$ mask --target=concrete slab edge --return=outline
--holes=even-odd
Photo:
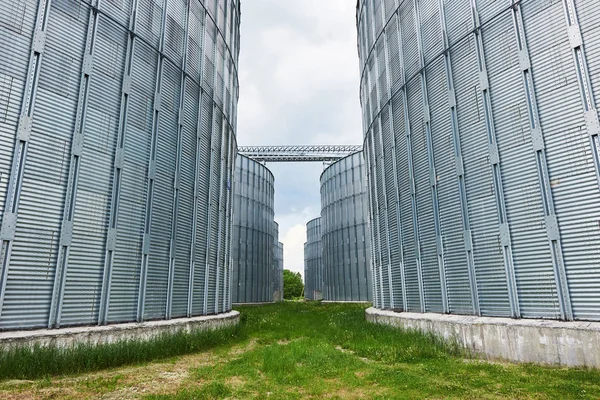
[[[96,345],[113,343],[126,340],[150,340],[163,334],[175,334],[181,332],[190,333],[199,330],[214,330],[233,326],[238,324],[240,320],[240,314],[236,310],[221,314],[166,320],[151,321],[139,323],[128,323],[100,326],[88,326],[70,327],[58,329],[48,329],[0,332],[0,348],[7,349],[18,347],[31,347],[35,346],[64,348],[84,344]]]
[[[376,309],[372,307],[366,310],[366,319],[370,322],[435,334],[449,341],[454,341],[487,359],[560,366],[600,368],[600,323],[583,321],[569,322],[535,319],[519,319],[436,314],[403,313]]]

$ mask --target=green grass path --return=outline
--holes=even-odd
[[[239,307],[242,322],[238,328],[210,333],[164,337],[149,343],[134,342],[99,348],[74,349],[64,353],[53,351],[0,353],[0,399],[29,399],[66,398],[75,400],[96,398],[164,400],[171,399],[418,399],[488,399],[600,399],[600,370],[553,368],[497,362],[489,363],[470,356],[457,346],[443,342],[434,337],[367,323],[365,319],[365,304],[325,304],[313,302],[286,302],[277,304]]]
[[[583,398],[600,399],[600,372],[591,370],[548,368],[536,366],[484,362],[470,357],[458,348],[441,342],[434,337],[366,323],[364,313],[365,305],[288,302],[288,303],[256,307],[248,306],[239,308],[244,322],[242,332],[252,344],[248,350],[217,365],[195,369],[190,379],[196,382],[203,382],[202,386],[182,390],[176,395],[151,397],[157,399],[226,398],[289,399],[318,398],[371,398],[392,399],[447,398]]]

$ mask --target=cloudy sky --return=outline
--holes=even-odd
[[[359,87],[359,70],[356,45],[355,0],[246,0],[242,2],[241,39],[241,50],[239,66],[240,93],[237,136],[239,145],[320,144],[362,144],[360,107],[358,95]],[[285,268],[303,273],[303,244],[306,239],[305,223],[320,215],[319,177],[323,169],[322,163],[271,163],[267,165],[275,175],[276,220],[280,225],[280,239],[284,244],[284,258]]]

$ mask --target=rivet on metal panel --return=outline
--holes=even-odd
[[[521,70],[526,71],[530,69],[531,67],[529,55],[527,50],[523,49],[524,50],[520,50],[518,56],[519,60],[519,64],[521,68]]]
[[[459,177],[464,175],[464,167],[462,157],[458,156],[460,157],[456,157],[455,161],[457,176],[459,176]]]
[[[489,154],[490,164],[494,165],[499,164],[500,160],[499,157],[499,153],[497,145],[498,144],[494,142],[489,144]]]
[[[29,140],[31,135],[32,125],[32,117],[30,116],[21,116],[18,127],[18,140],[24,142],[30,141]]]
[[[61,246],[70,246],[72,240],[73,228],[73,222],[71,221],[63,220],[62,224],[61,235],[60,240]]]
[[[182,126],[184,125],[184,121],[185,115],[184,109],[183,107],[179,109],[179,115],[178,122],[180,126]]]
[[[600,135],[600,124],[598,116],[598,113],[596,109],[590,109],[585,113],[586,127],[587,125],[588,135],[593,136]]]
[[[473,250],[472,235],[470,230],[467,230],[463,231],[463,234],[465,246],[465,250],[470,252],[471,251]]]
[[[560,236],[557,218],[555,214],[552,214],[545,217],[546,229],[548,237],[548,239],[552,241],[559,240]]]
[[[436,245],[437,255],[439,256],[443,255],[443,237],[441,236],[437,236],[436,239]]]
[[[161,94],[160,92],[156,92],[155,94],[154,101],[154,110],[156,111],[160,111],[161,105]]]
[[[148,173],[148,178],[152,180],[154,180],[156,176],[156,161],[154,160],[153,159],[150,163]]]
[[[17,214],[8,212],[4,214],[2,221],[2,226],[0,230],[0,240],[12,240],[14,239],[17,221]]]
[[[499,224],[499,230],[500,242],[503,247],[511,246],[510,245],[510,232],[509,227],[507,223],[502,223],[504,224]]]
[[[129,95],[131,90],[132,83],[132,79],[130,75],[125,75],[123,78],[122,88],[122,92],[125,94]]]
[[[124,160],[124,149],[120,148],[119,147],[116,151],[115,156],[115,167],[119,169],[121,169],[123,168]]]
[[[81,156],[83,150],[83,146],[84,136],[79,130],[74,133],[72,145],[72,155],[77,156]]]
[[[449,89],[448,92],[448,100],[449,106],[450,108],[455,107],[456,107],[456,99],[454,89]]]
[[[479,72],[479,80],[480,90],[484,91],[489,89],[489,82],[487,72],[488,71],[484,69],[484,70]]]
[[[108,251],[115,251],[116,247],[117,233],[117,229],[115,228],[109,228],[107,234],[107,239],[106,246]]]
[[[149,253],[150,248],[151,236],[149,233],[145,233],[143,237],[142,252],[143,255],[148,255]]]
[[[568,27],[568,31],[569,41],[572,48],[574,48],[581,47],[582,43],[582,38],[580,29],[579,25],[574,24],[576,25],[571,25]]]
[[[90,76],[92,75],[94,63],[94,58],[93,54],[86,54],[84,57],[82,67],[82,71],[85,75]]]
[[[46,37],[46,33],[45,31],[37,30],[34,35],[33,40],[32,46],[33,50],[35,53],[42,54],[45,46]]]
[[[544,140],[541,128],[540,127],[536,127],[536,128],[531,129],[531,133],[532,139],[533,150],[537,152],[543,150],[545,147]]]

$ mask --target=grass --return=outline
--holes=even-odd
[[[95,345],[83,344],[69,348],[43,347],[20,347],[7,350],[0,350],[0,380],[15,379],[36,379],[59,375],[76,374],[95,371],[127,365],[144,363],[201,351],[226,343],[234,343],[245,338],[239,326],[237,327],[214,330],[198,330],[191,333],[164,334],[150,341],[141,341],[129,340],[111,344]]]
[[[0,384],[0,398],[47,397],[90,398],[104,396],[114,398],[144,398],[148,400],[251,398],[259,399],[350,398],[410,399],[417,398],[474,398],[589,399],[600,398],[600,370],[553,368],[505,363],[488,363],[472,357],[457,345],[444,342],[433,336],[366,323],[364,315],[365,304],[324,304],[313,302],[286,302],[281,304],[239,307],[243,322],[238,330],[213,339],[189,346],[176,346],[179,355],[191,351],[191,355],[163,356],[161,361],[149,363],[147,357],[135,366],[108,369],[98,373],[48,377],[33,381],[6,381]]]

